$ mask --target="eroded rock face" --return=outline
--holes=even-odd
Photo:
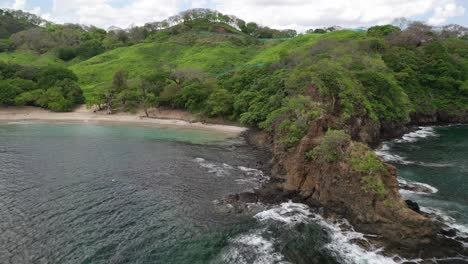
[[[429,125],[445,123],[445,124],[462,123],[468,123],[468,113],[459,113],[455,114],[442,111],[438,111],[433,113],[415,113],[411,114],[411,123],[419,125]]]
[[[285,181],[279,187],[290,193],[296,193],[309,204],[324,206],[326,214],[347,218],[357,230],[365,233],[379,235],[377,241],[390,250],[403,256],[419,255],[431,257],[437,255],[455,255],[465,251],[460,243],[451,240],[447,242],[440,234],[442,230],[441,224],[409,208],[407,204],[399,194],[399,186],[396,174],[396,168],[391,165],[383,163],[369,147],[350,138],[341,140],[339,136],[335,137],[336,149],[324,147],[324,140],[328,135],[330,120],[319,120],[310,125],[308,133],[294,149],[287,149],[279,143],[279,135],[249,137],[252,143],[259,143],[258,139],[261,138],[260,146],[269,145],[272,153],[272,177]],[[360,138],[363,142],[370,143],[375,141],[379,134],[372,129],[380,130],[381,126],[371,126],[368,122],[363,131],[355,130],[353,138]],[[333,151],[329,158],[327,152],[321,153],[323,149]]]

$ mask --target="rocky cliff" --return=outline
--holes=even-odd
[[[417,256],[427,258],[468,254],[461,243],[442,235],[444,226],[409,208],[399,193],[396,168],[381,161],[367,144],[375,144],[383,137],[394,137],[410,128],[399,124],[391,124],[381,125],[363,120],[356,123],[360,126],[346,126],[341,130],[333,130],[332,118],[321,118],[310,124],[308,132],[294,148],[286,148],[281,143],[279,134],[252,133],[247,137],[250,142],[259,146],[268,146],[272,154],[271,171],[275,179],[272,184],[285,193],[294,193],[307,204],[324,207],[327,215],[333,217],[346,217],[356,229],[364,233],[377,235],[373,241],[383,246],[391,253],[411,257]]]

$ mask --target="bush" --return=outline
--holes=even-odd
[[[370,150],[365,146],[359,143],[355,143],[352,150],[351,155],[351,167],[358,172],[369,175],[378,175],[383,174],[388,172],[383,162],[379,159],[375,153]]]
[[[85,98],[84,98],[82,89],[81,88],[76,82],[69,79],[63,79],[65,80],[58,81],[56,82],[55,87],[59,89],[64,98],[68,100],[73,104],[81,104],[85,102]]]
[[[71,111],[73,106],[72,102],[64,98],[64,97],[59,88],[53,87],[55,88],[48,89],[45,94],[45,97],[47,101],[47,108],[53,111],[58,112],[64,112]]]
[[[70,70],[66,68],[55,66],[50,66],[40,70],[38,80],[39,87],[47,89],[55,86],[58,81],[63,81],[61,80],[69,79],[73,81],[78,81],[78,77]]]
[[[15,100],[16,105],[34,105],[44,107],[48,106],[46,102],[41,104],[41,99],[43,103],[44,94],[45,96],[45,91],[41,89],[36,89],[36,90],[25,92],[16,97]]]
[[[225,115],[230,114],[232,111],[232,95],[225,89],[216,89],[216,90],[212,92],[207,101],[208,113],[213,116],[218,115],[222,116]]]
[[[6,81],[0,81],[0,105],[14,105],[15,103],[15,97],[21,92],[20,89],[15,86],[12,85]]]
[[[370,192],[375,194],[381,197],[384,197],[387,193],[387,191],[384,184],[379,176],[365,176],[361,178],[362,190],[366,192]]]
[[[67,47],[63,47],[58,49],[57,48],[56,54],[57,52],[57,57],[61,59],[62,60],[67,61],[71,60],[77,56],[77,51],[75,48]]]
[[[380,120],[387,121],[409,121],[409,110],[411,109],[408,97],[404,91],[392,77],[382,73],[369,70],[359,72],[356,76],[361,83],[368,92],[368,96],[372,109],[377,115]]]
[[[373,37],[383,37],[388,35],[394,32],[398,32],[401,31],[400,28],[392,25],[383,25],[381,26],[374,26],[369,28],[367,32],[367,35]]]
[[[319,141],[318,145],[306,154],[308,158],[317,162],[324,163],[331,163],[339,161],[344,158],[345,150],[351,142],[350,136],[341,130],[329,130]]]

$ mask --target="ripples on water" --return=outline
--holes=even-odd
[[[222,216],[213,212],[212,201],[232,192],[239,192],[253,187],[248,180],[254,176],[233,170],[231,177],[217,177],[209,173],[194,160],[200,158],[221,164],[227,162],[235,166],[255,167],[255,154],[245,148],[236,148],[220,145],[201,145],[183,141],[207,142],[222,139],[219,135],[206,133],[146,128],[133,128],[114,126],[80,125],[6,125],[0,126],[0,234],[0,263],[191,263],[203,263],[219,251],[232,232],[236,234],[251,223],[240,218]]]
[[[431,190],[431,194],[420,193],[403,190],[400,192],[404,198],[417,201],[422,207],[423,211],[436,214],[438,218],[450,226],[459,230],[461,236],[468,237],[468,126],[464,125],[442,127],[422,127],[418,131],[406,134],[400,139],[385,143],[376,153],[385,160],[395,164],[398,169],[398,175],[401,182],[411,185],[419,185]]]
[[[0,125],[0,234],[0,263],[215,263],[339,263],[325,246],[331,241],[324,227],[307,219],[310,214],[305,206],[292,203],[269,209],[256,217],[221,213],[216,211],[213,202],[228,194],[251,190],[270,178],[255,167],[260,154],[236,141],[228,140],[221,134],[195,131],[118,126],[54,124]]]
[[[378,249],[367,252],[349,242],[355,239],[363,239],[363,235],[349,228],[341,230],[345,222],[329,222],[302,204],[286,203],[268,208],[254,217],[221,213],[214,210],[213,202],[227,194],[249,190],[268,180],[268,176],[255,169],[259,154],[244,146],[227,143],[225,136],[215,133],[170,129],[162,129],[124,126],[23,124],[19,125],[0,125],[0,263],[217,263],[309,263],[397,263],[390,258],[381,257]],[[440,191],[428,203],[434,206],[434,201],[451,201],[459,207],[459,200],[447,198],[447,189],[434,183]],[[392,145],[387,154],[398,155],[407,161],[433,162],[425,159],[413,159],[414,155],[399,150]],[[400,167],[406,180],[426,182],[424,177],[413,177]],[[462,196],[466,178],[461,178],[455,193]],[[460,219],[451,214],[446,216],[460,225]],[[466,214],[463,208],[457,212]],[[421,134],[433,133],[428,130]],[[411,163],[407,166],[418,166]]]

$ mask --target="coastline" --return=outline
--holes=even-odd
[[[280,186],[288,180],[283,171],[273,167],[270,161],[268,168],[264,168],[269,172],[267,174],[271,176],[270,180],[252,194],[242,193],[226,197],[223,201],[225,203],[233,204],[235,210],[244,211],[248,211],[249,208],[243,204],[254,202],[259,202],[263,204],[277,205],[291,201],[294,203],[305,204],[310,208],[316,210],[321,210],[319,215],[332,221],[342,220],[351,221],[346,211],[339,207],[328,207],[302,196],[297,190],[285,190]],[[362,254],[366,253],[384,258],[392,263],[395,263],[395,257],[402,262],[406,261],[410,262],[422,256],[421,247],[415,248],[407,245],[403,247],[399,244],[395,244],[389,239],[380,236],[376,236],[374,232],[369,232],[369,229],[362,225],[350,223],[350,226],[343,229],[338,225],[334,230],[342,235],[351,232],[362,235],[361,239],[354,239],[345,240],[356,250]],[[428,214],[423,211],[415,210],[415,207],[407,204],[408,208],[420,215],[427,217],[436,229],[434,233],[429,234],[426,238],[432,241],[430,245],[425,246],[424,259],[436,258],[440,261],[446,257],[452,257],[461,252],[465,252],[462,244],[466,245],[466,238],[462,241],[457,240],[450,236],[444,235],[451,232],[458,232],[461,230],[455,229],[448,223],[444,221],[440,222],[435,219],[433,214]],[[244,136],[249,144],[261,149],[270,150],[274,147],[270,137],[262,132],[253,130],[249,130]],[[411,132],[420,138],[425,136],[415,132],[422,129],[414,124],[407,124],[404,128],[395,132],[390,139],[394,140],[399,139]],[[380,136],[378,139],[378,145],[384,144],[387,140]],[[437,123],[438,126],[448,126],[461,124],[458,122],[455,124]],[[398,191],[403,189],[401,185],[397,185]],[[413,205],[419,206],[415,202],[411,201]],[[426,126],[426,124],[420,124],[420,126]],[[383,160],[385,163],[390,165],[387,161]],[[378,150],[373,148],[374,151]]]
[[[84,106],[80,106],[72,112],[58,113],[36,107],[25,106],[27,107],[0,107],[0,123],[23,122],[28,121],[37,122],[57,122],[90,123],[114,123],[145,126],[151,126],[163,128],[175,128],[195,130],[217,132],[222,133],[230,137],[238,137],[249,128],[234,125],[214,124],[198,122],[194,122],[187,120],[176,118],[180,116],[168,114],[167,117],[152,117],[146,118],[138,114],[122,113],[118,113],[110,115],[98,112],[94,112]]]

